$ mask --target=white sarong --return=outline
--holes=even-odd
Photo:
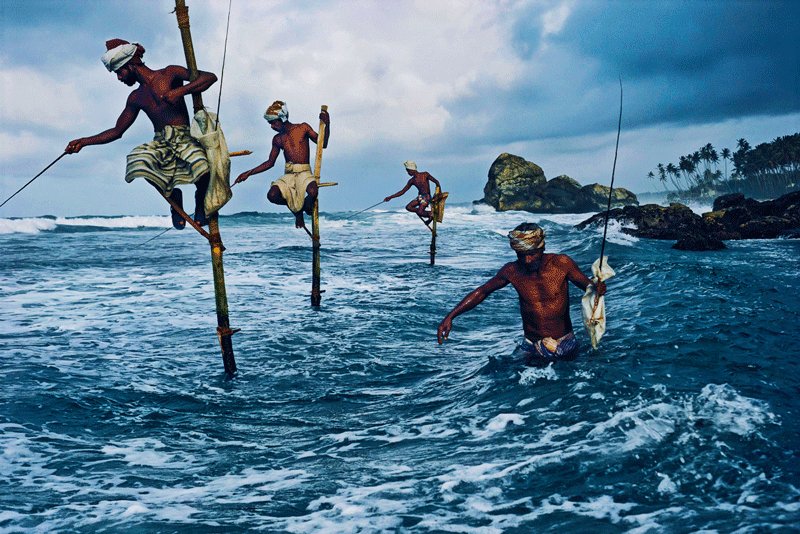
[[[310,164],[298,164],[287,162],[285,166],[285,175],[270,184],[278,186],[284,199],[287,203],[288,208],[294,213],[300,212],[303,208],[303,204],[305,199],[307,186],[315,179],[311,171]]]

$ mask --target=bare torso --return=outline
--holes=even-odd
[[[516,261],[506,264],[498,274],[506,279],[517,290],[524,333],[528,339],[537,340],[546,337],[559,338],[572,330],[572,325],[569,313],[569,302],[568,283],[570,275],[580,275],[576,280],[586,285],[590,282],[577,268],[572,260],[567,256],[558,254],[544,254],[539,272],[529,272]]]
[[[189,116],[185,101],[182,97],[173,104],[167,101],[164,97],[171,90],[183,86],[184,79],[172,66],[167,68],[152,71],[153,75],[151,79],[141,83],[139,87],[130,94],[128,102],[143,111],[151,121],[156,132],[163,130],[166,125],[177,126],[189,126]]]

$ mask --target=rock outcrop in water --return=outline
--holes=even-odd
[[[480,201],[490,205],[499,211],[520,210],[536,213],[577,213],[595,211],[607,208],[609,188],[598,184],[584,186],[569,176],[562,175],[548,181],[539,165],[506,152],[496,158],[489,170],[487,183],[484,188],[484,198]],[[623,188],[614,188],[611,206],[637,205],[638,201],[633,193]]]
[[[713,203],[713,211],[698,215],[682,204],[674,203],[667,207],[651,204],[640,206],[628,206],[611,210],[609,218],[623,225],[622,231],[632,236],[656,239],[678,240],[673,248],[684,250],[716,250],[725,248],[723,240],[758,239],[771,239],[779,237],[800,238],[800,191],[795,191],[774,200],[760,202],[738,193],[718,197]],[[601,212],[575,226],[579,229],[604,224],[605,214]]]

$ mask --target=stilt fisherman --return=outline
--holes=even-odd
[[[569,311],[568,281],[584,291],[593,284],[600,296],[606,293],[606,284],[601,281],[595,283],[581,272],[578,266],[569,256],[562,254],[545,254],[545,230],[533,223],[523,223],[509,233],[510,246],[517,254],[517,260],[506,264],[488,281],[467,295],[440,323],[437,334],[440,345],[449,336],[454,318],[474,308],[493,292],[510,284],[517,290],[525,338],[520,348],[527,364],[539,364],[561,359],[573,359],[579,354],[579,344],[573,332]]]
[[[432,182],[436,185],[437,189],[442,189],[439,181],[427,172],[418,172],[416,162],[408,160],[404,164],[407,174],[411,177],[406,184],[404,188],[394,194],[384,198],[384,202],[387,202],[406,193],[412,186],[416,187],[418,193],[416,197],[406,205],[406,210],[416,214],[427,226],[431,223],[433,216],[429,208],[432,200],[430,182]]]
[[[203,92],[217,81],[216,74],[199,70],[196,80],[190,81],[189,69],[178,65],[171,65],[159,70],[149,69],[142,60],[145,50],[142,45],[118,39],[106,41],[107,52],[101,58],[108,71],[116,73],[118,80],[129,86],[139,85],[129,96],[115,126],[96,135],[70,141],[65,149],[66,153],[78,153],[84,146],[104,144],[120,139],[134,122],[140,111],[144,111],[153,124],[155,135],[153,141],[137,147],[128,155],[125,180],[129,182],[142,177],[182,208],[182,195],[178,185],[196,184],[194,219],[202,226],[208,223],[204,207],[204,201],[210,178],[209,164],[204,149],[190,134],[189,115],[184,99],[186,95]],[[183,229],[186,221],[171,207],[172,222],[175,229]]]
[[[303,212],[311,216],[318,193],[318,185],[311,170],[309,140],[318,143],[318,135],[308,123],[295,124],[290,122],[288,108],[285,102],[277,100],[267,108],[264,118],[277,134],[273,137],[271,151],[267,160],[256,167],[240,174],[234,183],[244,182],[252,175],[264,172],[274,166],[282,149],[285,159],[285,174],[272,183],[266,198],[273,204],[286,205],[295,216],[295,228],[305,228]],[[323,148],[327,148],[330,134],[330,118],[328,112],[323,110],[318,117],[326,124]]]

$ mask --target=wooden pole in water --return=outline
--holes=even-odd
[[[432,221],[431,234],[432,232],[430,247],[430,265],[435,265],[436,246],[437,228],[437,223],[435,215],[432,210],[433,217]]]
[[[224,249],[219,229],[218,213],[208,214],[213,277],[214,282],[216,313],[218,322],[217,333],[221,350],[225,372],[230,376],[234,375],[237,369],[234,356],[231,335],[236,332],[230,328],[227,297],[224,277],[223,260],[222,256]],[[184,49],[187,66],[190,72],[190,80],[196,79],[198,72],[191,36],[188,9],[184,0],[175,0],[176,7],[175,11]],[[195,112],[204,109],[201,93],[193,93],[192,98]]]
[[[320,306],[321,300],[320,280],[321,274],[320,244],[319,223],[319,212],[318,208],[319,200],[319,193],[313,207],[312,218],[312,278],[311,305],[316,307]],[[326,124],[321,120],[318,132],[314,173],[314,177],[318,185],[320,184],[320,175],[325,136]],[[326,112],[328,108],[327,105],[321,105],[321,111]]]

